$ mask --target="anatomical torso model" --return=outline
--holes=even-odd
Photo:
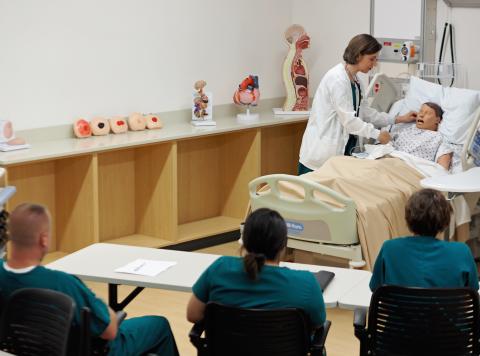
[[[308,110],[309,103],[308,88],[308,72],[307,67],[302,55],[302,51],[309,47],[310,39],[301,25],[292,25],[286,30],[285,37],[290,48],[283,65],[283,79],[287,94],[285,102],[283,106],[283,111],[304,111]]]

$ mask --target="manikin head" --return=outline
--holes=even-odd
[[[427,102],[422,105],[420,110],[418,114],[417,113],[416,126],[417,128],[425,130],[437,131],[440,123],[443,117],[443,111],[439,105],[435,103],[431,102]]]

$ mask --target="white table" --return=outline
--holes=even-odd
[[[338,307],[342,309],[348,309],[352,310],[358,308],[364,308],[368,309],[370,305],[370,302],[372,294],[369,287],[370,277],[368,277],[363,279],[352,288],[345,294],[341,296],[338,302]],[[480,294],[480,289],[478,290],[479,294]]]
[[[48,268],[62,271],[75,275],[82,280],[109,283],[109,305],[115,310],[121,310],[145,288],[155,288],[182,291],[191,291],[192,286],[204,270],[220,256],[216,255],[140,247],[113,244],[97,243],[89,246],[64,257],[47,265]],[[154,277],[114,272],[114,270],[140,258],[145,259],[168,261],[176,261],[176,265]],[[128,285],[138,287],[122,301],[118,303],[118,285]]]
[[[442,176],[425,178],[420,181],[420,185],[425,188],[429,188],[434,189],[441,191],[453,193],[463,193],[480,192],[480,167],[475,167],[460,173]]]
[[[109,284],[109,305],[115,310],[121,310],[145,288],[155,288],[190,292],[193,285],[204,270],[220,256],[200,253],[129,246],[112,244],[98,243],[89,246],[47,265],[48,268],[59,270],[78,276],[81,280],[101,282]],[[358,270],[292,263],[282,263],[282,265],[292,269],[307,270],[314,272],[325,270],[335,272],[335,277],[324,293],[324,299],[326,307],[336,307],[341,296],[346,293],[363,278],[369,278],[370,272]],[[175,261],[177,264],[154,277],[141,276],[132,274],[113,272],[116,268],[121,267],[138,258],[167,261]],[[126,285],[138,287],[121,302],[117,302],[118,290],[118,285]]]
[[[425,178],[420,181],[420,185],[424,188],[430,188],[449,193],[449,198],[451,193],[469,193],[480,192],[480,167],[473,167],[466,171],[455,174]],[[444,240],[448,241],[450,237],[450,229],[446,229],[444,235]]]
[[[292,269],[308,270],[312,272],[317,272],[321,270],[329,271],[335,273],[335,277],[330,283],[323,294],[325,305],[328,308],[340,307],[338,303],[340,299],[360,282],[366,279],[370,280],[371,272],[360,270],[324,266],[300,264],[296,263],[281,263],[281,266],[285,266]]]
[[[369,284],[371,276],[370,271],[368,276],[363,278],[346,293],[339,298],[338,305],[339,308],[352,310],[356,308],[369,308],[372,292],[370,291]]]

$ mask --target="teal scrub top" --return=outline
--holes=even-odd
[[[421,236],[411,236],[385,241],[376,260],[370,282],[370,289],[373,291],[380,286],[385,284],[429,288],[445,288],[468,287],[478,290],[479,285],[476,265],[468,246],[463,243],[442,241],[433,237]]]
[[[345,147],[344,151],[344,155],[350,156],[351,154],[352,149],[357,146],[357,141],[358,141],[356,136],[352,134],[349,134],[349,138]],[[357,106],[357,86],[355,83],[351,82],[352,95],[353,101],[353,107],[356,114],[357,117],[358,115]],[[358,103],[359,106],[361,104],[359,103]]]
[[[86,307],[90,308],[91,312],[91,331],[93,336],[100,336],[110,323],[110,317],[107,307],[103,301],[96,297],[94,293],[89,289],[76,277],[60,271],[51,270],[41,266],[37,266],[31,271],[24,273],[18,273],[7,271],[4,267],[4,263],[0,263],[0,292],[5,300],[14,291],[21,288],[43,288],[58,291],[70,296],[76,302],[76,307],[74,317],[74,324],[80,325],[81,318],[80,316],[81,308]]]
[[[309,316],[314,325],[319,326],[324,323],[326,315],[322,292],[313,274],[307,271],[293,270],[283,267],[264,265],[255,281],[248,278],[243,265],[243,259],[236,257],[225,256],[219,258],[203,272],[193,287],[193,293],[203,304],[211,301],[234,307],[267,309],[293,307],[303,309]]]
[[[351,82],[352,95],[353,101],[353,106],[355,113],[357,110],[357,101],[356,94],[357,88],[355,83]]]

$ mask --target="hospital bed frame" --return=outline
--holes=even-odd
[[[348,259],[351,268],[360,268],[365,265],[357,232],[356,207],[353,200],[333,190],[318,183],[304,179],[300,177],[282,174],[274,174],[257,178],[249,183],[250,204],[252,210],[264,207],[275,209],[285,218],[288,229],[288,247],[311,252]],[[386,75],[380,73],[375,76],[370,84],[367,92],[373,96],[372,106],[380,111],[388,111],[393,103],[401,97],[398,84],[391,81]],[[472,166],[471,149],[475,137],[479,136],[480,108],[472,115],[477,115],[475,122],[472,126],[462,154],[462,165],[465,170]],[[279,189],[279,182],[289,182],[303,188],[305,195],[305,199],[293,199],[282,194]],[[324,202],[315,196],[315,191],[325,194],[343,207],[337,207]],[[258,191],[259,187],[267,184],[271,189]]]
[[[347,259],[351,268],[361,268],[366,264],[363,258],[357,232],[356,213],[356,207],[353,200],[333,190],[318,183],[306,180],[300,177],[282,174],[273,174],[254,179],[249,185],[251,210],[255,210],[264,207],[274,208],[285,218],[288,229],[288,247],[301,250]],[[367,90],[368,95],[373,96],[371,106],[380,111],[388,111],[393,103],[401,97],[400,85],[382,73],[377,73],[373,78]],[[279,182],[289,182],[301,187],[305,192],[305,199],[293,199],[281,194],[278,186]],[[340,208],[321,201],[315,196],[315,192],[319,192],[328,196],[344,207]],[[267,184],[271,189],[258,193],[258,187]]]
[[[288,247],[348,259],[351,268],[362,268],[365,264],[362,255],[360,243],[357,236],[356,217],[356,207],[353,200],[333,190],[318,183],[304,179],[300,177],[283,174],[273,174],[254,179],[249,184],[250,201],[252,210],[266,207],[276,209],[285,219],[288,230]],[[290,198],[281,193],[279,186],[280,182],[292,183],[302,188],[305,194],[303,199]],[[321,200],[316,196],[315,191],[324,194],[338,203],[340,207],[334,206]],[[269,186],[270,190],[258,191],[258,187],[265,185]]]

